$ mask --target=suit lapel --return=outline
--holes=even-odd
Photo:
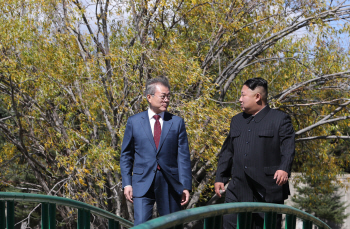
[[[140,122],[146,135],[151,143],[152,147],[153,145],[154,151],[156,151],[156,147],[155,145],[153,136],[149,120],[148,113],[149,112],[145,111],[144,114],[141,119]]]
[[[162,146],[172,125],[173,123],[172,118],[171,120],[171,115],[167,112],[165,112],[164,115],[164,120],[162,129],[161,134],[161,136],[159,144],[157,153],[158,153]]]

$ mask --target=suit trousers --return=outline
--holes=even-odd
[[[146,222],[152,218],[153,207],[155,202],[157,203],[157,209],[160,216],[161,216],[181,210],[181,200],[182,196],[175,192],[171,186],[167,182],[161,170],[157,170],[155,177],[151,186],[144,196],[140,197],[133,197],[134,207],[134,226]]]
[[[236,229],[237,225],[237,214],[228,214],[223,216],[223,228],[226,229]],[[251,228],[254,229],[263,229],[264,227],[264,213],[253,213],[252,216],[252,221]],[[240,202],[235,195],[231,190],[227,189],[226,191],[225,198],[225,203]],[[253,186],[249,184],[249,188],[252,189],[253,197],[253,202],[266,202],[261,198],[261,194],[255,190]],[[277,214],[276,229],[281,229],[282,218],[282,214]],[[284,204],[284,201],[280,202],[275,204]]]

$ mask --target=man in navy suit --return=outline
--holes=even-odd
[[[166,77],[157,77],[147,81],[145,93],[149,104],[149,109],[133,116],[128,119],[124,135],[120,160],[120,164],[125,197],[129,201],[134,204],[134,226],[140,224],[152,218],[152,212],[154,203],[156,202],[159,215],[164,215],[181,210],[181,206],[186,204],[189,200],[189,192],[191,191],[192,183],[191,166],[187,135],[183,119],[167,112],[166,113],[170,98],[170,86]]]
[[[290,176],[292,164],[295,153],[294,139],[295,135],[290,117],[282,111],[271,109],[267,103],[267,98],[268,92],[267,81],[261,78],[253,78],[246,81],[243,85],[240,100],[242,112],[232,118],[228,136],[223,145],[218,162],[215,185],[215,191],[219,197],[222,191],[226,191],[225,201],[226,202],[261,202],[283,204],[284,200],[288,198],[289,193],[288,177]],[[223,225],[225,229],[232,228],[236,228],[237,217],[236,214],[232,214],[223,216]],[[253,214],[253,222],[254,228],[263,228],[264,214]],[[277,218],[276,228],[281,228],[281,214]],[[226,190],[224,186],[230,179],[230,182]]]

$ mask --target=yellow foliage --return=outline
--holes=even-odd
[[[286,10],[285,1],[266,1],[258,4],[260,8],[256,8],[246,1],[232,1],[220,0],[213,3],[201,0],[185,1],[160,1],[157,10],[153,12],[154,2],[143,5],[143,1],[126,2],[125,8],[114,7],[107,13],[108,31],[97,30],[93,20],[88,21],[94,30],[91,35],[80,16],[88,11],[87,7],[80,9],[71,1],[65,1],[67,8],[63,9],[62,1],[12,0],[0,2],[0,106],[11,118],[3,121],[14,140],[1,145],[0,164],[5,163],[17,155],[22,155],[25,161],[27,153],[39,162],[34,164],[44,175],[47,186],[59,188],[62,195],[95,204],[105,204],[105,199],[96,201],[97,196],[113,188],[120,193],[120,175],[119,156],[127,118],[146,109],[148,105],[143,93],[146,80],[151,77],[165,74],[170,80],[172,96],[169,111],[184,118],[188,135],[192,160],[198,163],[198,168],[207,164],[206,173],[215,172],[218,154],[228,131],[231,117],[240,112],[239,99],[241,87],[245,80],[252,77],[263,77],[269,81],[269,102],[271,106],[291,114],[295,130],[301,130],[321,120],[343,102],[336,99],[349,97],[349,91],[338,92],[331,87],[348,84],[347,79],[334,78],[319,84],[308,84],[290,91],[282,100],[278,95],[291,87],[319,76],[343,71],[349,67],[349,59],[341,50],[336,42],[325,43],[324,35],[337,35],[329,29],[328,25],[316,20],[309,24],[309,31],[313,36],[303,35],[302,39],[291,35],[286,36],[255,56],[244,53],[246,49],[283,30],[291,24],[294,16],[284,17]],[[338,158],[331,154],[338,144],[320,140],[316,142],[298,142],[295,170],[310,173],[314,176],[339,173],[341,167],[349,163],[349,159]],[[324,124],[297,137],[303,137],[333,135],[340,136],[350,125],[347,121],[341,121],[336,125]],[[319,1],[313,1],[312,8],[306,3],[299,6],[305,18],[313,15],[325,5]],[[246,61],[247,65],[235,69],[238,73],[222,75],[226,67]],[[202,198],[209,198],[213,193],[212,179],[201,191]],[[138,13],[147,12],[137,24],[133,18],[133,10]],[[228,86],[225,96],[221,97],[223,88],[230,77],[235,78]],[[20,135],[27,151],[23,150],[21,144],[14,146]],[[57,13],[66,12],[65,19],[58,19]],[[127,14],[132,18],[124,21],[118,19]],[[10,169],[4,168],[0,175],[11,173]],[[194,181],[194,190],[199,191],[198,184]],[[349,115],[343,110],[336,115]],[[55,186],[60,179],[62,185]],[[93,15],[102,16],[102,12]],[[117,19],[112,16],[119,15]]]

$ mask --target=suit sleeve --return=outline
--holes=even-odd
[[[122,186],[123,188],[128,185],[132,185],[132,174],[134,159],[134,143],[132,127],[132,122],[130,118],[129,118],[127,122],[126,128],[125,130],[124,137],[122,145],[122,149],[120,159],[120,163],[122,179]]]
[[[230,179],[231,175],[233,160],[234,151],[232,143],[232,139],[230,133],[232,131],[230,131],[225,141],[224,142],[219,155],[219,159],[217,167],[216,177],[215,182],[221,182],[226,184]]]
[[[177,157],[178,162],[179,182],[183,185],[184,189],[186,189],[190,191],[192,190],[192,176],[191,165],[189,149],[188,142],[187,134],[184,121],[185,120],[181,119],[180,124],[180,130],[178,140],[178,159]]]
[[[282,170],[288,173],[289,177],[291,173],[292,163],[294,158],[295,152],[295,133],[291,122],[291,118],[287,115],[286,114],[279,128],[280,145],[281,159],[281,163],[278,170]]]

